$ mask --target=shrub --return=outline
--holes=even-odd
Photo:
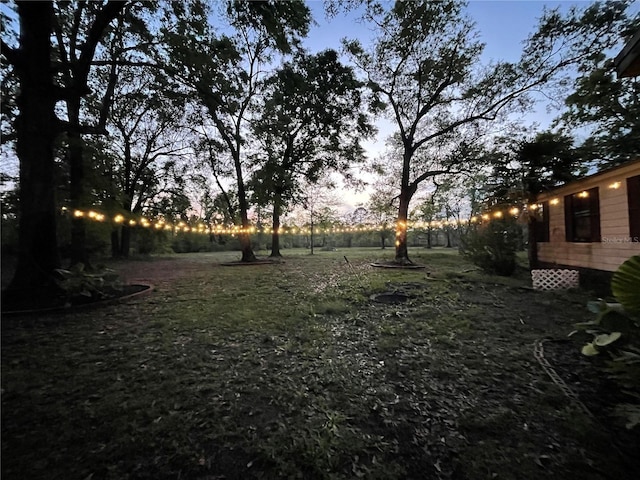
[[[209,251],[211,245],[210,236],[196,233],[188,233],[179,232],[174,238],[171,245],[172,248],[175,253],[185,253]]]
[[[521,239],[521,230],[515,219],[509,218],[494,219],[487,224],[476,226],[468,231],[461,239],[460,253],[488,273],[493,273],[504,276],[511,276],[516,268],[516,252]]]
[[[69,269],[56,269],[56,283],[64,293],[67,301],[71,303],[78,303],[109,298],[122,289],[117,273],[113,270],[102,267],[100,267],[92,271],[86,271],[84,264],[78,264]]]
[[[144,255],[147,255],[155,251],[155,242],[156,233],[154,230],[147,228],[143,229],[139,229],[136,233],[135,239],[137,246],[137,253]]]

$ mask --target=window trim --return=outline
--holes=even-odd
[[[588,194],[588,198],[590,226],[590,234],[588,239],[577,239],[575,235],[576,224],[575,205],[578,201],[577,196],[583,191],[570,194],[564,197],[565,215],[565,237],[567,242],[574,243],[596,243],[601,242],[600,221],[599,188],[595,187],[585,190]]]

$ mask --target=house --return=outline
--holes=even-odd
[[[591,175],[538,195],[536,203],[538,220],[536,227],[536,239],[538,259],[541,265],[553,265],[574,267],[613,272],[629,257],[640,254],[640,158],[632,162]]]
[[[614,61],[616,71],[618,78],[633,77],[640,75],[640,29],[634,36],[628,41],[621,52],[617,56]]]
[[[540,266],[566,266],[582,269],[612,272],[632,255],[640,255],[640,157],[632,162],[600,172],[538,195],[536,207],[535,240],[533,244],[537,250],[537,260]],[[614,64],[618,78],[637,77],[640,73],[640,29],[626,44],[614,60]]]

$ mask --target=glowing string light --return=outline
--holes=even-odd
[[[172,231],[176,234],[182,233],[228,235],[237,236],[235,235],[262,233],[267,234],[274,234],[273,230],[267,227],[260,228],[255,226],[244,227],[239,225],[207,224],[201,221],[190,224],[182,219],[176,224],[167,221],[163,218],[153,220],[144,217],[129,215],[117,214],[110,219],[115,224],[126,224],[132,227],[137,226],[148,228],[152,227],[157,230]],[[518,216],[522,209],[532,211],[542,208],[542,204],[527,204],[520,206],[505,207],[501,210],[489,211],[477,216],[473,216],[466,220],[456,219],[449,219],[426,221],[416,221],[398,220],[395,224],[395,235],[398,242],[408,231],[432,228],[435,229],[449,227],[455,227],[465,224],[472,224],[481,221],[489,221],[493,218],[499,219],[508,213],[514,217]],[[336,226],[324,228],[317,227],[313,229],[313,233],[336,234],[354,234],[388,230],[390,226],[386,224],[379,225],[362,224],[355,226]],[[85,211],[77,209],[73,211],[73,216],[78,218],[82,217],[101,222],[108,217],[94,209]],[[291,226],[293,227],[281,227],[277,230],[280,235],[309,235],[312,231],[308,228]],[[587,191],[576,194],[583,198],[589,195]],[[555,205],[559,203],[559,199],[555,198],[548,203]],[[62,207],[60,212],[65,213],[70,209]],[[614,188],[612,183],[609,187]]]

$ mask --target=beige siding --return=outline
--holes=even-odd
[[[554,243],[550,242],[538,244],[539,255],[539,260],[544,262],[609,271],[614,271],[621,264],[630,257],[634,255],[640,255],[640,243],[604,243],[582,244],[562,242]]]
[[[603,241],[607,241],[608,238],[616,238],[629,236],[628,203],[627,196],[626,181],[621,181],[621,186],[617,189],[611,189],[606,181],[603,185],[599,185],[600,207],[601,236]]]
[[[564,202],[564,198],[560,198],[558,205],[549,205],[549,218],[550,238],[550,242],[556,243],[559,242],[565,242]]]
[[[557,205],[549,205],[549,214],[550,241],[537,244],[539,261],[564,265],[610,271],[616,270],[619,265],[633,255],[640,255],[640,242],[629,239],[628,199],[627,201],[626,178],[640,174],[640,160],[631,164],[569,184],[554,191],[539,196],[539,201],[558,199]],[[564,196],[594,187],[599,188],[601,242],[587,243],[578,243],[566,242],[565,233]],[[610,188],[614,182],[619,182],[619,188]]]

